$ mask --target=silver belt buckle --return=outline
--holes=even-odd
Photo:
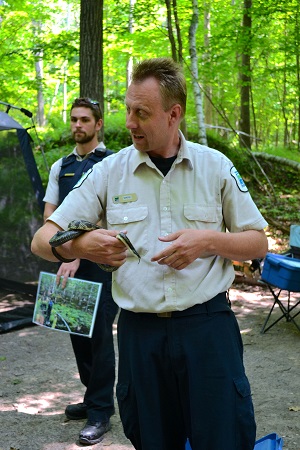
[[[166,318],[171,318],[172,316],[172,312],[164,312],[160,313],[157,313],[158,318],[159,317]]]

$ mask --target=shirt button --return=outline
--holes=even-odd
[[[163,206],[163,211],[167,211],[168,209],[169,208],[165,206],[164,208]]]
[[[124,222],[128,221],[128,217],[126,215],[123,219]]]
[[[173,293],[173,290],[170,286],[167,290],[167,292],[171,293],[172,291]]]

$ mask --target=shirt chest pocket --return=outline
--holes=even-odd
[[[119,205],[114,208],[107,208],[106,215],[107,213],[107,223],[109,224],[109,228],[114,229],[119,231],[126,230],[128,237],[140,255],[145,254],[148,250],[148,207],[143,205],[133,207],[126,205]]]
[[[193,228],[200,229],[206,229],[208,228],[213,229],[217,229],[222,221],[222,211],[221,206],[204,206],[197,204],[184,204],[184,216],[186,220],[188,225]]]

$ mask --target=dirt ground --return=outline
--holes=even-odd
[[[75,450],[79,447],[96,450],[129,450],[133,448],[124,436],[118,412],[112,417],[112,429],[105,436],[102,442],[93,446],[83,446],[78,443],[78,435],[85,421],[68,421],[64,414],[65,406],[70,403],[81,402],[84,390],[79,380],[69,336],[64,333],[33,325],[17,330],[0,334],[0,421],[1,425],[0,450]],[[284,450],[300,450],[300,333],[292,323],[282,320],[263,335],[260,331],[272,303],[270,292],[259,287],[236,285],[230,292],[232,307],[238,318],[244,342],[246,371],[251,383],[257,423],[257,439],[273,431],[284,438]],[[10,297],[10,303],[19,306],[27,300],[16,294],[13,303]],[[2,290],[0,298],[4,299],[9,294]],[[279,316],[277,307],[273,317]],[[299,298],[300,294],[295,294],[292,299]],[[117,324],[114,328],[115,337],[117,332]],[[297,319],[300,326],[300,315]]]

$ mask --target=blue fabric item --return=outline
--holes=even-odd
[[[185,448],[185,450],[192,450],[190,444],[188,440],[187,440]]]
[[[283,447],[283,439],[280,437],[275,433],[272,433],[267,435],[256,441],[256,446],[255,444],[254,450],[281,450]]]
[[[275,433],[271,433],[261,438],[261,439],[257,440],[255,445],[254,450],[282,450],[283,448],[283,439],[280,437]],[[189,441],[187,440],[185,448],[185,450],[192,450]]]
[[[290,226],[290,237],[289,242],[290,240],[290,246],[299,248],[300,251],[300,225],[294,224]]]
[[[31,144],[32,140],[30,136],[27,131],[28,130],[22,129],[17,129],[17,134],[22,152],[26,168],[31,181],[32,186],[34,190],[35,196],[42,213],[43,213],[44,209],[44,205],[43,198],[45,194],[41,179],[35,160]]]

